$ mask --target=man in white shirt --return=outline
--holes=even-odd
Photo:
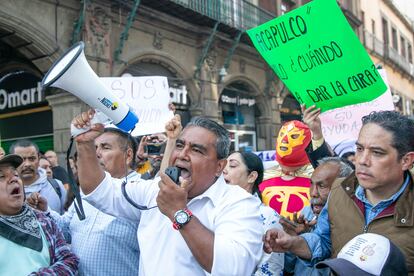
[[[79,275],[91,276],[110,275],[135,276],[138,274],[139,255],[139,249],[136,234],[139,222],[139,218],[132,221],[124,218],[111,216],[102,212],[84,200],[82,200],[85,216],[85,220],[80,220],[76,213],[74,203],[69,208],[67,212],[61,216],[57,213],[52,211],[50,214],[69,240],[70,237],[73,252],[79,257]],[[127,133],[115,128],[105,128],[104,132],[95,140],[96,150],[96,155],[102,168],[110,173],[112,177],[123,180],[127,179],[132,180],[140,179],[140,175],[133,170],[136,166],[135,158],[137,146],[134,138]],[[28,203],[39,202],[34,206],[43,211],[47,211],[47,202],[42,198],[37,198],[37,194],[28,199]],[[123,185],[120,181],[118,185]]]
[[[149,210],[141,211],[131,206],[122,193],[119,184],[100,168],[95,152],[94,139],[104,130],[101,124],[92,125],[90,131],[76,137],[79,159],[79,178],[83,192],[87,195],[85,199],[102,211],[131,219],[137,219],[141,215],[141,219],[137,234],[141,252],[139,270],[139,275],[222,275],[250,275],[259,261],[262,249],[261,232],[261,224],[259,212],[260,201],[238,187],[226,185],[222,173],[225,167],[230,144],[227,130],[218,124],[206,118],[194,118],[179,135],[168,163],[181,169],[180,185],[175,184],[168,176],[161,172],[159,177],[151,181],[129,181],[126,186],[126,193],[137,205],[146,206]],[[89,125],[94,112],[90,111],[77,116],[73,121],[74,125],[79,128]]]

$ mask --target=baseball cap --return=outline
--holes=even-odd
[[[386,237],[372,233],[365,233],[355,237],[346,244],[341,250],[336,258],[320,262],[315,266],[318,268],[328,267],[338,275],[351,275],[355,276],[370,275],[407,275],[407,269],[404,256],[400,249],[396,246]]]
[[[23,161],[22,157],[16,154],[10,154],[3,156],[0,160],[0,165],[3,164],[11,164],[13,167],[18,168],[21,164]]]

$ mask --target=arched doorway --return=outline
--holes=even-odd
[[[225,86],[220,96],[220,104],[223,122],[225,127],[229,130],[231,137],[231,150],[248,151],[257,151],[256,118],[261,115],[256,105],[255,94],[256,94],[253,88],[247,83],[243,81],[234,81]]]
[[[40,86],[42,74],[30,60],[18,51],[16,47],[6,42],[0,41],[0,124],[1,146],[8,152],[9,147],[15,140],[24,138],[29,139],[37,143],[41,151],[45,151],[49,149],[53,148],[53,120],[52,111],[45,98],[47,96]]]
[[[180,76],[178,74],[176,70],[167,64],[155,59],[143,59],[139,61],[134,63],[129,66],[124,70],[123,75],[140,76],[165,76],[168,80],[171,102],[175,105],[176,113],[180,115],[182,123],[184,127],[191,119],[191,115],[189,110],[190,104],[190,100],[188,88],[185,83],[184,79]]]

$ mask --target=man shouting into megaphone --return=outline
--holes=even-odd
[[[94,140],[103,132],[103,125],[90,123],[94,113],[90,111],[76,116],[72,122],[78,129],[89,125],[90,130],[75,137],[79,155],[78,172],[82,190],[86,195],[85,199],[100,210],[118,217],[123,217],[133,220],[141,219],[137,234],[141,252],[139,268],[139,275],[205,275],[209,273],[216,275],[247,275],[254,271],[261,255],[262,247],[261,234],[262,225],[259,213],[259,201],[243,190],[231,185],[227,185],[222,174],[230,148],[230,140],[227,130],[215,122],[207,118],[195,117],[181,132],[181,123],[178,115],[166,125],[168,139],[165,157],[170,165],[179,168],[181,172],[178,186],[163,172],[153,180],[126,181],[124,195],[118,181],[100,167],[95,151]],[[141,210],[132,206],[127,199],[125,194],[139,206]]]

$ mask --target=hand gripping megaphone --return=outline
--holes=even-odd
[[[134,128],[139,119],[134,112],[105,86],[89,65],[84,54],[84,42],[79,42],[66,51],[52,66],[42,80],[42,88],[55,87],[63,89],[73,94],[90,106],[103,113],[93,118],[91,123],[103,123],[108,118],[119,128],[127,132]],[[76,136],[89,130],[89,128],[77,129],[72,124],[71,131],[72,136]],[[108,117],[102,116],[103,114]]]

